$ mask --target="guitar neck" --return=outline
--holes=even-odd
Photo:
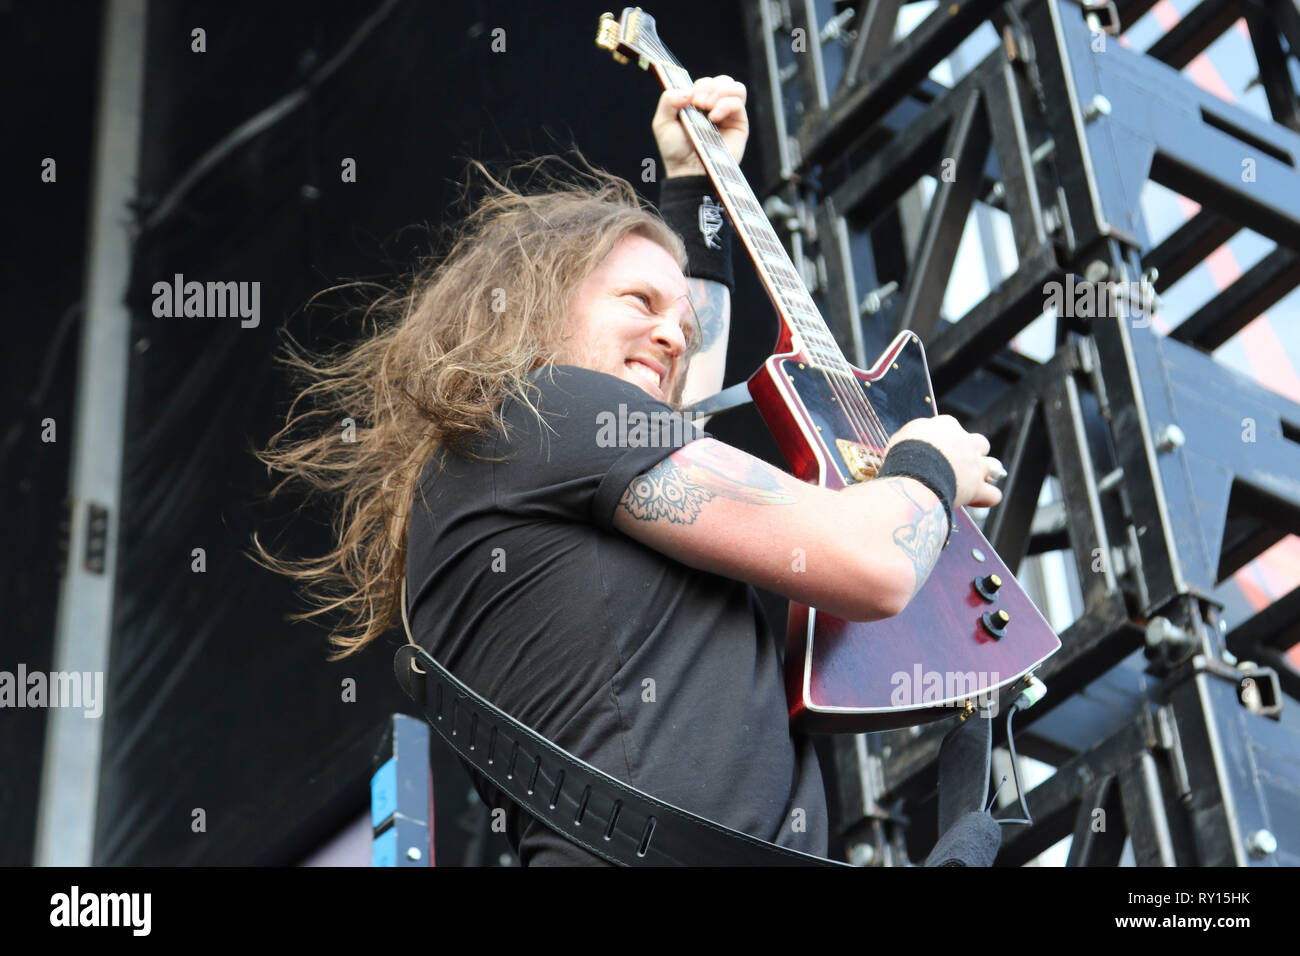
[[[808,293],[801,277],[793,265],[752,190],[713,123],[695,107],[689,105],[680,112],[686,131],[710,177],[782,320],[792,335],[794,349],[802,350],[816,366],[844,372],[850,367]],[[680,67],[655,64],[655,72],[666,89],[690,89],[694,80]]]

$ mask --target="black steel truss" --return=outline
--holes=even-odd
[[[1040,673],[1051,693],[1017,720],[1019,748],[1057,763],[1057,773],[1027,796],[1035,825],[1008,828],[1000,863],[1019,864],[1071,834],[1070,865],[1114,865],[1128,837],[1138,864],[1300,864],[1300,678],[1281,653],[1300,638],[1300,589],[1228,630],[1220,582],[1286,535],[1300,532],[1300,407],[1217,365],[1207,354],[1300,284],[1300,111],[1285,60],[1300,51],[1300,16],[1293,0],[1205,0],[1145,53],[1137,53],[1096,32],[1100,14],[1063,0],[945,2],[903,40],[892,42],[898,0],[873,0],[849,14],[812,0],[754,0],[748,17],[752,57],[767,70],[755,104],[773,210],[838,339],[858,365],[867,365],[899,328],[922,336],[941,401],[991,438],[1008,471],[1002,505],[988,514],[985,533],[1010,566],[1040,551],[1069,549],[1084,608]],[[914,835],[931,803],[943,724],[834,742],[842,832],[860,858],[891,864],[916,859]],[[1047,282],[1140,280],[1163,292],[1244,228],[1276,242],[1277,248],[1163,338],[1138,303],[1094,317],[1060,316],[1056,355],[1041,365],[1009,351],[1008,341],[1044,312]],[[1006,213],[1015,240],[1016,268],[955,323],[939,316],[965,223],[981,203]],[[1244,15],[1274,123],[1196,88],[1177,72]],[[1135,674],[1141,685],[1123,722],[1070,749],[1040,731],[1070,712],[1077,692]],[[1201,212],[1159,243],[1149,236],[1138,204],[1144,184],[1155,181],[1201,204]],[[993,22],[1003,44],[948,90],[926,78],[929,71],[984,21]],[[912,248],[903,249],[898,198],[926,174],[936,185]],[[1121,32],[1153,6],[1153,0],[1117,3]],[[1060,487],[1057,507],[1040,509],[1039,493],[1048,477]],[[791,48],[801,30],[807,56]]]

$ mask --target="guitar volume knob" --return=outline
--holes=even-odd
[[[1004,583],[998,574],[994,573],[984,576],[974,578],[973,586],[977,593],[987,602],[992,603],[998,591]]]
[[[981,622],[986,632],[991,636],[999,640],[1006,636],[1006,628],[1010,620],[1009,613],[1001,609],[994,612],[987,612],[981,616]]]

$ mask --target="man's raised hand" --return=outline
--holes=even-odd
[[[702,111],[714,123],[736,162],[742,158],[749,133],[749,123],[745,105],[747,93],[745,85],[725,75],[697,79],[690,90],[666,90],[660,98],[651,124],[663,164],[665,178],[702,174],[706,171],[679,120],[679,111],[688,104]]]

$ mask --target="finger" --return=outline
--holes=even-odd
[[[747,91],[744,85],[728,76],[722,75],[715,77],[704,77],[696,80],[692,88],[692,104],[703,111],[710,111],[723,99],[729,97],[738,97],[742,104],[746,101]]]
[[[1001,490],[992,484],[985,483],[973,496],[969,503],[971,507],[992,508],[1001,502],[1003,495]]]
[[[699,94],[705,103],[717,104],[726,99],[738,99],[743,106],[748,95],[744,84],[733,81],[728,83],[715,83]]]
[[[695,90],[691,99],[691,103],[698,109],[706,113],[713,109],[718,103],[720,96],[719,92],[712,86],[708,86],[701,90]]]
[[[747,100],[747,90],[744,84],[733,80],[729,80],[725,83],[721,82],[714,87],[714,91],[719,98],[732,97],[738,98],[742,104]]]
[[[692,88],[692,100],[697,107],[701,107],[701,102],[714,91],[714,81],[712,77],[703,77],[696,80]]]
[[[713,88],[725,84],[735,82],[730,76],[723,74],[714,76],[705,76],[697,78],[694,82],[695,88],[700,90]]]
[[[969,433],[971,438],[975,440],[975,444],[978,450],[978,454],[982,456],[987,456],[991,448],[991,444],[988,438],[982,434],[976,433]]]
[[[682,108],[690,102],[691,90],[665,90],[659,100],[653,122],[658,123],[674,121]]]
[[[746,117],[744,103],[736,96],[727,96],[720,99],[708,114],[708,118],[716,124],[729,120],[735,120]]]

